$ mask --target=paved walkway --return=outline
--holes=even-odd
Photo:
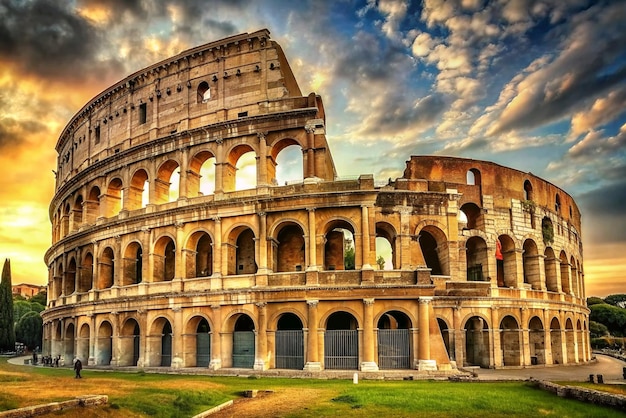
[[[596,360],[588,364],[576,365],[534,366],[526,368],[514,369],[472,369],[480,380],[526,380],[532,377],[539,380],[558,381],[588,381],[591,374],[598,375],[602,375],[605,383],[617,383],[626,384],[626,380],[623,377],[623,368],[626,367],[626,362],[621,361],[612,357],[595,353]]]
[[[623,377],[623,368],[626,367],[626,362],[605,355],[595,354],[596,360],[588,364],[578,365],[534,366],[525,368],[513,369],[491,369],[471,368],[465,369],[473,372],[479,380],[527,380],[531,378],[540,380],[557,381],[588,381],[591,374],[598,375],[602,375],[605,383],[618,384],[626,384],[626,380]],[[9,363],[17,365],[25,365],[24,360],[32,359],[32,356],[10,358]],[[193,374],[201,374],[197,369],[193,369]],[[345,376],[352,377],[352,371]],[[163,368],[164,373],[170,369]]]

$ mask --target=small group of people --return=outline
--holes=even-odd
[[[55,367],[59,367],[60,365],[61,357],[62,356],[58,355],[54,357],[47,355],[49,356],[42,356],[41,359],[41,364],[45,366]],[[38,364],[37,354],[33,352],[33,364]]]

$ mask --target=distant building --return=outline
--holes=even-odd
[[[30,298],[46,290],[47,286],[29,284],[27,283],[20,283],[22,284],[12,285],[12,293],[15,297],[15,295],[19,295],[26,298]]]
[[[355,179],[338,179],[326,136],[326,115],[321,96],[302,94],[281,47],[263,29],[197,47],[132,74],[86,103],[63,130],[55,148],[58,154],[56,186],[49,213],[52,224],[52,244],[44,257],[49,269],[48,305],[44,313],[44,355],[85,358],[90,365],[270,369],[375,371],[385,369],[448,370],[466,365],[490,368],[586,363],[591,357],[583,268],[581,215],[573,198],[560,188],[529,173],[478,160],[435,156],[410,156],[402,176],[378,186],[370,173]],[[282,152],[292,145],[298,150],[290,159],[301,171],[300,182],[277,181]],[[256,183],[246,189],[238,186],[239,158],[250,151],[255,155]],[[376,269],[376,259],[384,246],[389,254],[389,269]]]

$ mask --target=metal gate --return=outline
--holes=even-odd
[[[208,367],[210,363],[210,359],[211,335],[207,333],[197,333],[196,336],[196,367]]]
[[[380,369],[410,369],[410,354],[409,329],[378,329],[378,365]]]
[[[325,335],[324,349],[325,355],[325,369],[358,369],[358,330],[326,330]]]
[[[252,331],[237,331],[233,333],[233,350],[232,359],[234,368],[251,368],[254,366],[255,356],[255,333]]]
[[[170,367],[172,359],[172,335],[168,333],[162,336],[162,349],[161,362],[161,366]]]
[[[277,330],[275,334],[276,362],[276,368],[285,369],[303,369],[304,365],[304,349],[303,330]]]

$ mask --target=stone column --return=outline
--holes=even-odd
[[[222,260],[226,258],[223,255],[221,217],[213,217],[212,219],[214,223],[214,238],[215,240],[213,244],[213,273],[211,277],[211,289],[222,289],[222,272],[224,268],[222,264]]]
[[[211,370],[217,370],[221,368],[222,363],[221,356],[222,358],[221,347],[221,328],[222,322],[220,305],[211,305],[212,311],[212,317],[213,319],[211,329],[211,358],[210,363],[208,367]]]
[[[550,326],[551,318],[548,310],[544,308],[543,313],[544,339],[544,353],[545,351],[544,359],[546,365],[553,364],[552,346],[551,337],[551,330]]]
[[[258,311],[258,321],[259,325],[257,351],[253,368],[255,370],[265,370],[268,368],[267,355],[267,303],[261,302],[256,304]]]
[[[429,308],[429,304],[432,300],[432,297],[419,297],[418,302],[418,323],[419,327],[418,346],[419,370],[437,370],[436,361],[430,359],[430,327]]]
[[[171,368],[178,369],[185,366],[184,361],[183,328],[184,330],[183,321],[183,314],[181,306],[176,306],[171,309],[173,316],[172,333],[172,347]]]
[[[363,205],[361,208],[361,214],[362,220],[361,224],[362,234],[362,270],[374,270],[370,262],[371,258],[370,249],[370,239],[369,216],[368,206]],[[368,277],[369,281],[373,281],[373,274],[371,274],[371,277]]]
[[[490,351],[490,357],[489,366],[493,366],[498,367],[503,365],[503,356],[501,344],[501,334],[499,324],[499,320],[500,320],[497,306],[493,306],[491,312],[491,324],[489,328],[490,336],[491,337],[492,349],[488,351]]]
[[[267,142],[266,137],[264,133],[256,133],[259,141],[259,151],[257,169],[257,177],[256,186],[268,186],[268,172],[267,161],[268,157],[267,152]]]
[[[256,274],[267,274],[271,272],[268,266],[267,235],[267,216],[266,212],[260,212],[256,215],[258,215],[259,228],[258,253],[258,263],[259,267]]]
[[[360,371],[378,371],[379,369],[377,364],[374,359],[374,348],[375,344],[374,333],[374,327],[373,323],[374,319],[374,298],[368,298],[363,300],[364,307],[363,320],[363,358],[360,367]]]
[[[319,300],[307,300],[308,310],[308,331],[306,363],[304,367],[304,371],[321,371],[321,364],[319,360],[318,343],[318,313],[317,311]]]
[[[520,326],[521,340],[521,360],[520,358],[521,365],[531,365],[530,350],[530,342],[529,319],[529,312],[527,307],[521,307],[521,322]]]
[[[304,171],[304,178],[315,177],[315,159],[314,150],[315,146],[314,141],[314,137],[315,127],[306,127],[307,140],[306,159],[306,167]]]
[[[226,162],[224,154],[223,139],[220,138],[216,139],[217,149],[215,165],[215,185],[214,194],[216,198],[222,196],[224,192],[224,170]]]
[[[399,241],[395,248],[399,253],[399,257],[400,269],[412,269],[411,262],[411,256],[410,245],[411,241],[410,232],[411,234],[410,227],[411,209],[407,207],[402,207],[399,209],[400,215],[400,230],[398,234]]]
[[[315,208],[307,208],[308,214],[308,243],[309,253],[307,270],[319,270],[317,263],[316,246],[316,227]]]
[[[179,168],[179,191],[178,200],[185,200],[189,197],[188,194],[188,176],[189,172],[188,155],[188,148],[180,149],[179,156],[180,154],[181,164]]]
[[[89,344],[89,356],[87,362],[88,365],[96,365],[96,354],[95,345],[97,340],[96,321],[96,316],[91,313],[90,320],[90,327]]]

